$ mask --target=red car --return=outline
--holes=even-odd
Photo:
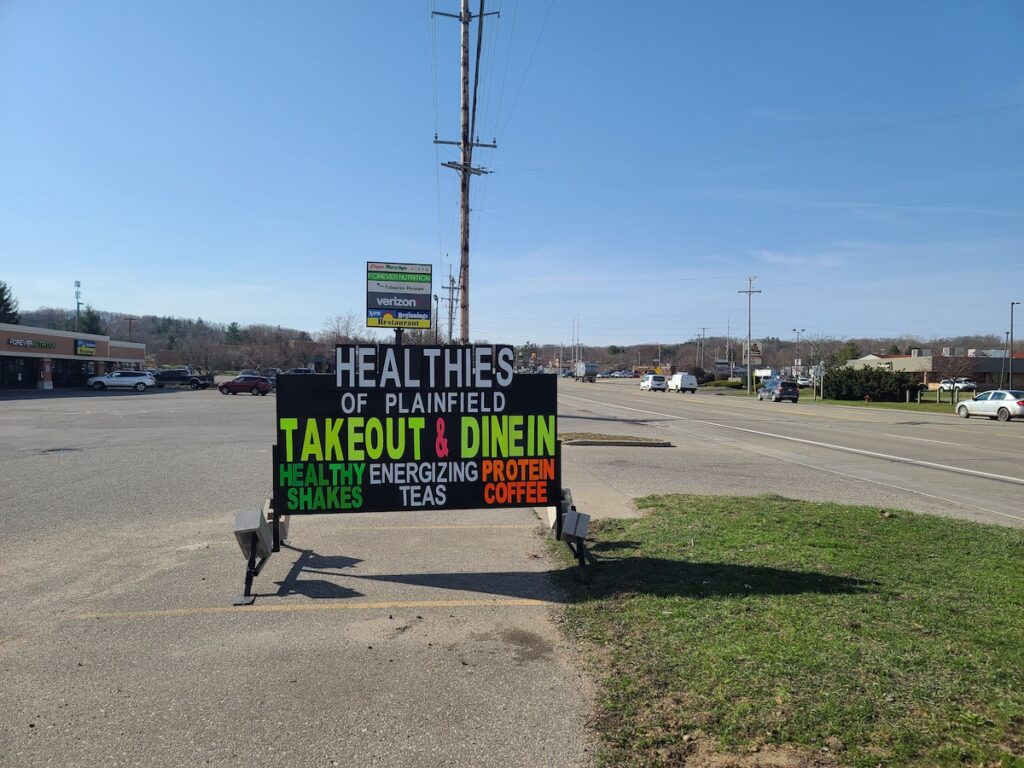
[[[234,395],[240,392],[248,392],[255,396],[258,395],[264,396],[270,392],[272,388],[270,380],[266,377],[258,376],[244,375],[219,385],[219,390],[222,394],[226,395],[230,394]]]

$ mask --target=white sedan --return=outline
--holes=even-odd
[[[969,400],[961,402],[957,408],[958,415],[966,419],[972,416],[984,416],[1001,421],[1008,421],[1013,418],[1024,417],[1024,391],[1018,390],[994,390],[981,393]]]
[[[148,387],[156,387],[156,381],[150,373],[136,371],[116,371],[105,375],[90,377],[87,381],[87,386],[99,391],[111,388],[122,388],[133,389],[141,393]]]

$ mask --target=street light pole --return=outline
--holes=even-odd
[[[1022,303],[1018,301],[1010,301],[1010,318],[1009,341],[1008,377],[1009,381],[1008,385],[1008,389],[1013,389],[1013,357],[1014,337],[1013,333],[1014,319],[1014,306]]]
[[[798,329],[794,328],[793,330],[796,334],[796,352],[794,364],[796,366],[800,366],[802,369],[802,363],[796,363],[796,360],[800,360],[800,334],[804,332],[807,329]]]

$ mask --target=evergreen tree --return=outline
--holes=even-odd
[[[0,281],[0,322],[11,324],[20,324],[21,317],[18,311],[18,302],[14,297],[8,285],[4,281]]]
[[[91,305],[87,305],[81,315],[79,332],[100,335],[106,335],[106,330],[102,321],[101,315]]]
[[[231,322],[226,329],[226,343],[232,345],[238,345],[242,343],[242,333],[238,323],[236,322]]]
[[[861,357],[861,352],[856,344],[851,340],[844,343],[842,347],[835,353],[834,357],[836,365],[845,365],[846,362]]]

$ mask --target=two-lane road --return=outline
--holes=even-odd
[[[635,383],[618,381],[583,384],[562,380],[559,391],[562,432],[602,432],[667,438],[677,447],[661,451],[634,449],[614,461],[569,445],[565,451],[566,485],[597,484],[593,501],[599,514],[613,514],[626,498],[651,492],[752,493],[773,492],[800,498],[874,504],[1011,525],[1024,525],[1024,423],[1006,423],[908,411],[767,402],[727,395],[640,392]]]

